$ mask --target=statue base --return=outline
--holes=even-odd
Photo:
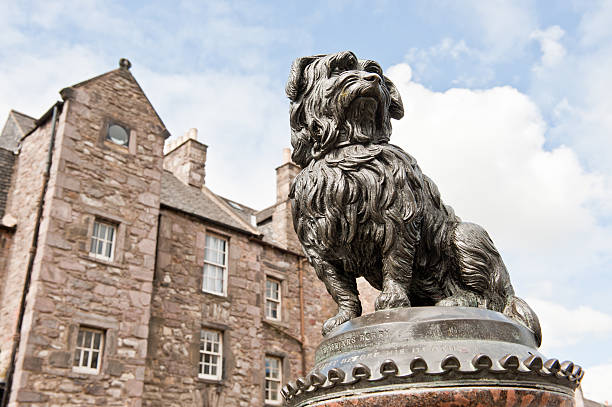
[[[315,356],[315,368],[305,377],[289,383],[282,390],[286,405],[291,407],[322,406],[412,406],[435,405],[471,406],[575,406],[574,392],[584,374],[581,368],[568,361],[561,363],[555,359],[547,360],[538,352],[533,334],[530,330],[499,313],[485,309],[457,307],[416,307],[380,311],[351,320],[332,331],[318,347]]]
[[[314,401],[304,405],[311,407],[369,407],[373,406],[400,407],[446,406],[461,407],[485,407],[494,406],[505,407],[509,406],[526,407],[575,407],[574,397],[563,393],[557,393],[553,391],[519,388],[487,387],[469,387],[467,388],[446,388],[382,391],[350,396],[340,396],[318,402]]]

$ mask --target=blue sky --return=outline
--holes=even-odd
[[[0,115],[12,108],[38,117],[55,101],[61,88],[115,68],[120,57],[130,58],[134,73],[174,137],[198,127],[200,140],[209,145],[206,184],[216,192],[259,209],[274,202],[274,168],[281,163],[281,149],[289,146],[288,105],[283,89],[291,61],[299,56],[350,49],[359,57],[378,60],[402,92],[407,115],[394,125],[392,141],[409,151],[438,185],[444,198],[462,218],[482,224],[489,230],[508,265],[517,293],[527,299],[539,313],[544,329],[543,351],[547,356],[573,360],[588,369],[583,385],[588,397],[612,401],[612,374],[612,307],[609,300],[612,262],[612,114],[612,2],[608,1],[334,1],[289,2],[239,1],[116,2],[0,1]]]

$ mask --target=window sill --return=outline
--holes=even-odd
[[[80,255],[79,257],[86,260],[90,261],[106,266],[114,267],[115,268],[124,268],[124,266],[114,260],[106,260],[89,255]]]
[[[95,372],[88,372],[81,370],[74,370],[74,368],[70,370],[70,371],[67,375],[67,377],[75,379],[88,380],[102,380],[104,375],[101,371]]]
[[[206,378],[198,376],[197,379],[198,382],[201,383],[216,385],[223,385],[223,379],[218,379]]]
[[[274,327],[278,328],[282,328],[289,329],[290,327],[289,323],[285,322],[281,320],[273,320],[268,318],[264,318],[263,321],[265,323]]]
[[[103,144],[104,148],[113,150],[114,151],[125,155],[130,154],[131,154],[129,146],[129,142],[128,140],[128,145],[122,145],[115,143],[112,141],[108,139],[104,139]]]
[[[207,291],[201,289],[200,291],[201,293],[206,295],[210,295],[227,300],[228,298],[227,294],[224,294]]]

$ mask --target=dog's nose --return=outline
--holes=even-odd
[[[374,82],[380,82],[380,76],[375,73],[365,72],[361,74],[362,79],[367,81]]]

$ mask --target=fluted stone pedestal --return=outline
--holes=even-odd
[[[417,307],[381,311],[357,318],[337,328],[321,343],[316,352],[315,369],[305,377],[287,384],[282,391],[287,406],[295,407],[316,406],[326,407],[365,406],[505,406],[574,406],[574,392],[583,375],[583,369],[569,361],[561,363],[555,359],[546,360],[538,351],[532,334],[528,329],[497,312],[475,308],[449,307]]]

